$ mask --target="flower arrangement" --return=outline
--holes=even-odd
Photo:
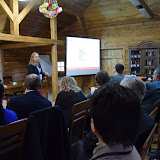
[[[52,2],[48,3],[48,2],[45,3],[40,6],[39,5],[39,9],[40,13],[44,14],[45,17],[50,18],[55,18],[58,14],[62,12],[62,7],[59,7],[57,2],[55,0],[52,4]]]

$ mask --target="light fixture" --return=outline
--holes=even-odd
[[[145,8],[142,8],[138,10],[147,18],[152,18],[152,17]]]
[[[130,0],[130,1],[134,6],[138,6],[141,5],[140,1],[138,0]]]

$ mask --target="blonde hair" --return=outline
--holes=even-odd
[[[35,66],[35,64],[33,60],[33,59],[36,54],[40,55],[36,52],[33,52],[31,55],[30,59],[29,64],[31,64]]]
[[[77,92],[81,91],[80,87],[77,86],[77,82],[76,81],[73,77],[66,76],[62,78],[60,86],[60,90],[65,90],[63,89],[72,90],[75,92]]]

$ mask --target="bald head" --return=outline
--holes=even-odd
[[[26,76],[25,81],[25,83],[27,90],[33,90],[38,91],[40,88],[41,80],[40,82],[40,77],[38,75],[34,74],[28,74],[30,75]]]

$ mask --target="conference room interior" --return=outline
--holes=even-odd
[[[160,64],[160,40],[159,36],[160,28],[160,0],[64,0],[2,0],[0,3],[0,18],[1,22],[0,29],[0,79],[4,86],[5,95],[2,104],[3,108],[6,109],[8,103],[12,97],[25,95],[25,90],[24,85],[25,79],[28,74],[28,67],[31,55],[34,51],[39,54],[39,63],[43,73],[48,72],[50,75],[43,75],[42,83],[42,96],[49,100],[53,107],[56,102],[57,96],[61,91],[61,84],[62,78],[66,76],[73,77],[76,81],[78,86],[86,98],[94,87],[97,89],[101,86],[96,83],[95,75],[100,71],[106,71],[110,77],[118,74],[114,72],[116,64],[122,64],[124,69],[122,74],[124,78],[130,75],[138,77],[146,84],[154,81],[153,77],[155,70]],[[159,121],[156,120],[157,116],[153,115],[152,111],[158,112],[159,103],[154,102],[152,110],[148,113],[156,122],[157,126],[154,126],[149,138],[153,138],[149,142],[150,147],[144,155],[140,154],[141,158],[148,157],[148,152],[153,151],[157,151],[160,147],[160,132]],[[83,136],[81,137],[83,140],[87,132],[83,127]],[[90,110],[87,100],[88,109],[87,114]],[[48,6],[55,3],[56,6]],[[54,16],[50,13],[55,11]],[[71,138],[69,134],[70,141]]]

